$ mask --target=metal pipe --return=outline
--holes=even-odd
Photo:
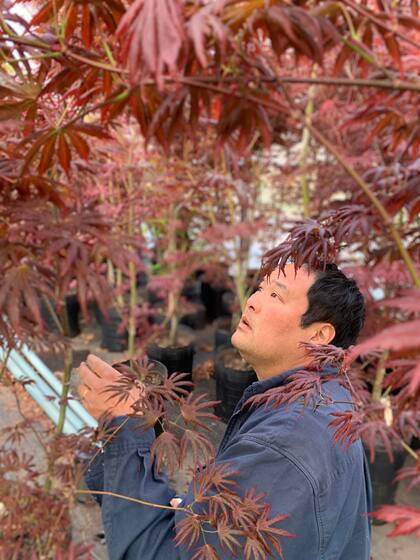
[[[58,413],[60,409],[58,402],[60,398],[39,376],[16,351],[12,350],[9,358],[11,365],[9,369],[18,380],[26,377],[32,380],[39,391],[43,398],[43,404],[38,403],[46,413],[51,405]],[[83,423],[70,410],[67,419],[75,431],[71,433],[76,433],[84,427]],[[51,400],[47,398],[50,395],[57,397],[57,400]]]
[[[45,394],[37,384],[30,371],[23,368],[15,361],[16,354],[13,350],[10,354],[8,362],[8,370],[13,374],[15,378],[21,381],[28,378],[34,381],[34,384],[28,383],[24,385],[25,389],[30,395],[39,405],[56,426],[57,425],[59,414],[59,408],[57,404],[52,401],[47,400]],[[78,431],[69,419],[66,419],[63,432],[66,434],[74,434]],[[3,352],[0,348],[0,360],[3,356]]]
[[[20,352],[23,357],[28,362],[36,369],[40,376],[44,378],[47,383],[51,386],[58,395],[61,395],[62,384],[53,373],[42,361],[39,357],[24,344],[21,347]],[[75,415],[79,417],[83,421],[83,425],[88,427],[95,428],[98,426],[96,419],[92,417],[80,402],[75,400],[69,400],[68,405]]]
[[[57,409],[60,409],[59,403],[60,399],[60,394],[50,387],[43,378],[39,376],[37,372],[23,358],[18,352],[12,350],[11,356],[13,361],[20,370],[24,372],[37,386],[45,397],[46,402],[54,404]],[[84,428],[85,424],[81,419],[76,416],[69,407],[66,414],[66,417],[77,432]],[[54,396],[56,400],[51,400],[46,397],[50,395]]]

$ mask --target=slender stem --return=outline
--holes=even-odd
[[[344,3],[351,7],[356,11],[375,23],[390,33],[390,34],[398,36],[401,40],[406,42],[420,50],[420,45],[405,34],[398,31],[387,26],[384,22],[377,18],[369,11],[364,8],[360,5],[355,3],[350,0],[344,0]]]
[[[136,267],[134,262],[130,261],[128,266],[129,270],[130,286],[130,313],[128,327],[128,352],[130,357],[134,356],[135,346],[136,324],[137,293],[137,288]]]
[[[61,335],[64,335],[63,327],[51,302],[47,296],[43,294],[42,298],[46,306],[50,316],[57,327]]]
[[[385,376],[386,372],[386,368],[384,366],[384,361],[382,358],[378,365],[374,381],[372,392],[372,402],[375,403],[381,402],[380,401],[382,394],[383,383]]]
[[[60,512],[55,518],[53,526],[49,528],[48,533],[48,538],[43,547],[43,557],[48,554],[51,549],[53,544],[52,542],[56,537],[55,532],[61,519],[68,508],[68,505],[64,504],[63,505],[60,510]]]
[[[169,295],[168,304],[168,314],[170,326],[169,337],[169,345],[175,345],[177,338],[178,323],[177,312],[177,297],[175,293],[171,292]]]
[[[191,514],[191,510],[187,508],[181,507],[166,506],[138,499],[132,498],[127,496],[112,492],[108,491],[102,491],[80,490],[75,490],[75,494],[103,495],[114,497],[140,504],[155,508],[162,509],[178,511],[184,511]]]
[[[38,40],[29,39],[21,36],[11,35],[0,37],[0,41],[10,41],[15,43],[37,48],[44,49],[50,49],[51,45]]]
[[[7,367],[7,363],[10,356],[11,350],[12,350],[12,346],[8,346],[8,348],[5,356],[2,362],[2,365],[0,373],[0,382],[2,379],[4,374]]]
[[[420,288],[420,278],[410,255],[404,245],[398,231],[393,222],[391,217],[385,208],[370,187],[350,164],[346,159],[326,137],[309,123],[308,127],[311,133],[335,158],[338,162],[354,180],[363,191],[375,207],[381,216],[392,237],[405,264],[407,269],[411,276],[415,287]]]
[[[34,426],[34,423],[30,421],[23,411],[22,408],[19,398],[15,390],[14,393],[16,405],[18,411],[22,418],[26,421],[27,421],[28,426],[31,431],[46,455],[47,455],[47,448],[44,441],[38,431]]]
[[[29,56],[25,57],[10,58],[4,57],[5,62],[12,64],[19,62],[24,62],[32,60],[37,60],[53,58],[57,58],[63,55],[60,54],[62,53],[53,52],[49,53],[42,54]]]
[[[98,454],[103,452],[104,449],[111,439],[115,437],[118,432],[128,423],[130,417],[126,417],[123,421],[117,428],[110,433],[103,443],[102,447],[98,447],[93,455],[89,460],[83,467],[77,475],[75,479],[75,486],[78,486],[83,475],[87,471],[98,455]]]
[[[363,87],[396,90],[420,91],[420,83],[404,81],[399,79],[394,80],[341,78],[319,77],[308,78],[304,77],[288,76],[268,78],[260,78],[264,82],[289,83],[302,83],[326,85],[339,85],[349,87]],[[61,53],[52,50],[54,57],[65,55],[85,64],[111,72],[123,75],[127,75],[130,73],[125,69],[114,66],[108,65],[72,52],[68,47]],[[236,78],[221,78],[218,76],[201,76],[197,78],[191,77],[185,77],[180,79],[168,78],[164,78],[165,83],[184,83],[201,88],[210,83],[238,83]],[[11,41],[16,43],[43,49],[50,49],[50,45],[42,42],[13,36],[8,36],[6,41]],[[398,32],[392,31],[402,39],[412,43],[416,48],[420,48],[418,44]],[[144,79],[138,85],[156,85],[156,80],[152,79]],[[111,103],[115,100],[108,100],[100,104],[102,106]],[[381,23],[382,27],[387,27]]]
[[[125,75],[129,74],[128,70],[109,65],[95,60],[90,59],[74,53],[70,49],[66,49],[65,54],[70,57],[78,61],[97,68],[107,71]]]
[[[400,443],[403,448],[410,456],[416,460],[416,462],[419,461],[419,457],[415,451],[402,439],[400,439]]]
[[[128,352],[130,357],[134,356],[135,345],[136,323],[137,294],[136,267],[134,262],[130,261],[128,266],[129,270],[130,294],[130,305],[128,329]],[[132,196],[134,190],[133,179],[133,175],[130,170],[128,173],[126,187],[129,200],[128,213],[128,232],[129,236],[133,236],[135,231],[135,226],[134,203]],[[130,145],[129,154],[129,164],[131,167],[132,153],[132,148]]]
[[[117,428],[111,432],[103,443],[102,447],[98,447],[98,448],[93,455],[86,464],[83,469],[81,469],[78,475],[75,480],[75,485],[78,486],[83,475],[89,468],[98,455],[103,452],[103,451],[107,445],[127,423],[130,419],[130,417],[126,417]]]
[[[302,146],[299,164],[302,174],[300,179],[302,195],[303,210],[303,214],[306,219],[310,217],[310,195],[308,179],[308,174],[304,171],[306,166],[309,152],[310,136],[310,132],[307,125],[311,123],[312,116],[314,109],[315,86],[313,84],[309,89],[308,94],[309,98],[305,110],[305,121],[306,125],[303,130],[302,137]]]
[[[107,259],[107,281],[110,286],[115,286],[115,271],[114,266],[112,262],[108,257]]]
[[[236,293],[240,306],[241,311],[243,311],[246,303],[245,290],[245,272],[243,264],[241,241],[239,235],[237,238],[237,243],[235,246],[235,264],[236,272],[234,282]],[[232,197],[232,193],[229,189],[227,192],[227,200],[229,211],[230,222],[233,227],[236,223],[235,214],[235,206]]]
[[[73,352],[70,346],[66,348],[64,356],[64,371],[62,387],[62,391],[60,397],[60,405],[59,416],[57,424],[57,433],[61,434],[63,430],[65,421],[65,417],[68,404],[68,400],[67,399],[70,386],[71,375],[73,364]],[[69,326],[67,310],[64,304],[61,313],[61,320],[64,336],[69,336]]]
[[[179,299],[178,290],[172,289],[169,294],[168,301],[168,310],[167,314],[170,322],[169,343],[171,345],[175,344],[177,338],[178,324],[178,320],[177,316]],[[168,255],[173,259],[174,254],[177,248],[177,239],[176,241],[177,230],[176,221],[178,217],[179,206],[172,205],[171,213],[172,223],[169,223]],[[175,274],[175,265],[172,259],[170,266],[170,272]]]
[[[121,270],[122,269],[116,268],[116,286],[118,290],[117,297],[116,295],[116,299],[117,309],[121,314],[124,308],[124,300],[123,296],[121,292],[121,288],[123,284],[123,274]]]
[[[284,84],[292,83],[297,84],[315,84],[327,86],[361,87],[385,89],[395,90],[420,91],[420,81],[418,80],[411,82],[403,81],[399,79],[392,80],[343,78],[317,77],[276,76],[272,78],[261,78],[261,82]],[[206,88],[208,84],[223,84],[237,83],[237,79],[200,76],[199,78],[191,77],[180,78],[179,82],[202,88]],[[156,81],[148,79],[141,82],[141,85],[154,85]],[[220,93],[230,93],[232,96],[235,92],[225,91]],[[259,103],[264,103],[260,99]],[[174,80],[165,80],[169,82]]]

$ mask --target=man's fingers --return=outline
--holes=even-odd
[[[88,387],[89,389],[98,390],[103,387],[106,382],[95,375],[88,366],[85,362],[82,362],[78,369],[81,379],[82,383]]]
[[[100,390],[106,386],[114,383],[120,376],[119,372],[98,357],[91,354],[87,358],[86,362],[82,362],[79,367],[79,371],[82,381],[89,387],[96,390]]]
[[[182,499],[180,498],[174,498],[170,500],[170,505],[175,508],[179,506],[179,505],[182,501]]]
[[[89,354],[86,360],[87,365],[93,373],[95,375],[99,378],[112,380],[120,378],[120,373],[110,365],[100,358],[92,354]]]

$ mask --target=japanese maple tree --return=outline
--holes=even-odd
[[[315,359],[318,364],[330,359],[339,364],[343,383],[352,384],[356,408],[353,415],[331,419],[337,430],[337,442],[346,445],[361,434],[372,447],[378,436],[392,451],[391,440],[405,448],[419,466],[419,455],[409,447],[409,436],[418,434],[419,394],[418,314],[419,264],[419,177],[418,160],[419,25],[417,1],[372,0],[332,2],[321,0],[217,0],[213,2],[184,0],[45,0],[31,3],[31,17],[23,17],[18,8],[30,2],[2,2],[0,6],[0,161],[1,269],[4,279],[0,291],[0,334],[10,344],[17,336],[37,341],[37,325],[41,325],[37,296],[51,298],[60,310],[63,293],[74,282],[84,311],[88,292],[103,300],[101,262],[107,258],[131,274],[116,245],[115,232],[98,210],[85,204],[82,178],[94,156],[93,140],[106,139],[115,125],[134,120],[147,145],[159,146],[169,157],[190,153],[205,133],[214,139],[211,150],[219,154],[223,151],[237,164],[272,148],[286,150],[289,196],[296,202],[296,188],[301,189],[303,221],[292,225],[288,240],[265,257],[263,273],[283,265],[292,257],[297,266],[335,259],[352,266],[366,292],[372,315],[386,320],[386,328],[365,333],[374,335],[344,355],[330,348]],[[375,514],[397,524],[393,536],[417,530],[418,509],[391,506]],[[296,381],[289,396],[270,395],[275,400],[310,396],[318,386],[316,366]],[[353,359],[367,354],[375,372],[371,394]],[[370,294],[379,287],[384,295],[376,304]],[[213,551],[202,548],[201,557],[214,557]],[[226,526],[220,525],[219,535],[226,535]],[[247,554],[250,559],[255,551],[250,547]]]

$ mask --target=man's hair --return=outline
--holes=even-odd
[[[347,348],[355,343],[364,323],[366,311],[364,299],[355,281],[347,277],[335,264],[329,263],[324,270],[320,269],[312,271],[317,278],[308,290],[309,307],[301,318],[301,327],[305,328],[316,322],[328,322],[334,326],[336,333],[331,343],[337,347]]]

